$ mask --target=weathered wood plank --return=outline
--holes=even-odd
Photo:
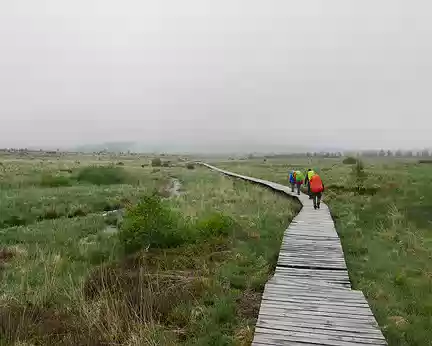
[[[312,333],[317,335],[338,336],[351,337],[360,339],[373,340],[383,340],[382,334],[377,331],[370,333],[370,330],[364,329],[360,331],[355,329],[347,329],[349,328],[334,330],[336,329],[321,328],[314,326],[309,326],[289,325],[281,321],[275,321],[273,320],[270,322],[257,321],[257,327],[260,327],[268,329],[274,329],[286,331],[299,332],[308,333]]]
[[[311,342],[318,345],[339,346],[344,346],[361,345],[365,346],[376,345],[386,345],[385,340],[367,339],[361,339],[353,337],[333,336],[318,335],[311,333],[294,332],[288,331],[282,331],[273,329],[256,328],[254,341],[268,343],[268,345],[291,345],[291,342]]]
[[[349,326],[341,325],[337,323],[331,323],[323,324],[319,322],[312,320],[299,319],[294,321],[288,320],[285,318],[272,317],[263,319],[262,317],[257,320],[257,326],[265,328],[277,327],[278,328],[288,328],[295,327],[301,329],[316,329],[328,331],[338,331],[359,334],[365,335],[373,337],[381,338],[383,337],[381,331],[370,327],[357,324],[352,324]]]

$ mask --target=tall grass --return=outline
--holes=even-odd
[[[19,245],[20,249],[1,263],[3,279],[0,283],[0,341],[4,344],[102,345],[113,344],[136,345],[246,345],[250,343],[263,287],[276,261],[283,232],[298,207],[292,202],[261,188],[225,178],[206,170],[170,167],[166,169],[181,181],[184,192],[176,198],[162,200],[156,196],[147,194],[154,188],[150,179],[148,188],[136,192],[142,195],[128,200],[126,212],[121,222],[106,218],[99,214],[34,222],[29,218],[27,224],[3,229],[0,233],[0,240],[6,252]],[[90,189],[86,198],[101,196],[101,191],[118,194],[125,186],[96,186],[88,185],[43,189],[40,196],[67,203],[80,198],[76,189]],[[162,177],[164,173],[155,173],[139,168],[142,175]],[[129,164],[121,167],[129,172]]]

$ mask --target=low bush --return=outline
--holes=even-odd
[[[166,205],[161,200],[155,193],[144,197],[137,205],[127,209],[123,222],[122,228],[119,233],[119,237],[126,253],[132,253],[144,248],[164,248],[177,247],[185,242],[186,235],[181,228],[180,216],[173,211]]]
[[[343,164],[348,164],[350,165],[355,164],[357,163],[357,159],[353,157],[348,157],[343,160]]]
[[[91,183],[97,185],[102,185],[121,184],[126,183],[130,180],[128,175],[126,171],[122,167],[108,166],[90,166],[84,168],[80,170],[77,176],[77,180],[81,182],[86,182]]]
[[[162,165],[162,160],[159,158],[153,158],[151,162],[151,165],[154,167],[161,167]]]
[[[233,234],[236,228],[236,224],[234,220],[230,217],[218,212],[214,212],[198,220],[195,227],[199,233],[202,237],[206,238],[210,236],[228,236]]]
[[[192,162],[186,164],[186,168],[191,170],[195,169],[195,167],[194,163],[190,163]]]
[[[145,196],[137,205],[127,208],[119,234],[119,238],[124,247],[125,253],[130,254],[145,248],[172,248],[187,244],[195,244],[200,241],[218,237],[236,236],[236,232],[239,228],[237,223],[230,217],[218,212],[214,212],[192,221],[170,208],[168,202],[162,201],[161,197],[155,192],[151,195]]]
[[[72,184],[71,179],[67,177],[63,176],[56,176],[46,174],[42,176],[40,183],[41,186],[46,187],[54,187],[71,186]]]

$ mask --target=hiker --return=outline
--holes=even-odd
[[[304,175],[303,172],[299,171],[295,171],[295,181],[297,188],[297,195],[300,195],[300,188],[303,183],[304,179]]]
[[[307,172],[306,171],[305,185],[307,185],[309,198],[311,199],[313,198],[311,192],[310,185],[310,181],[312,177],[316,174],[316,172],[309,168]]]
[[[294,192],[294,188],[296,184],[295,176],[295,172],[296,171],[292,170],[289,175],[289,179],[291,186],[291,192]]]
[[[309,182],[310,190],[313,201],[314,210],[315,209],[320,209],[320,203],[322,196],[323,191],[324,193],[324,185],[321,178],[318,174],[315,173],[310,179]]]

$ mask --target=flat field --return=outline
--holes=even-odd
[[[297,203],[260,187],[224,177],[205,168],[189,165],[179,157],[164,157],[162,161],[172,161],[167,167],[151,167],[151,158],[143,156],[73,155],[60,154],[47,156],[3,156],[0,161],[0,345],[250,345],[263,287],[275,265],[284,229],[299,210]]]
[[[148,156],[74,155],[59,154],[47,156],[0,156],[0,345],[250,345],[263,287],[275,265],[283,232],[300,207],[296,202],[258,186],[225,177],[201,167],[190,165],[180,157],[163,157],[163,162],[170,161],[168,166],[152,167]],[[390,345],[432,345],[432,164],[419,164],[415,159],[364,159],[364,169],[343,163],[341,159],[288,159],[212,160],[214,165],[239,173],[287,184],[287,172],[291,169],[315,168],[321,175],[326,186],[324,200],[330,207],[341,239],[354,288],[364,292]]]
[[[355,165],[342,164],[343,159],[310,159],[295,158],[291,159],[262,159],[219,162],[219,167],[240,173],[287,184],[287,172],[291,169],[315,168],[320,174],[326,187],[323,199],[329,206],[341,239],[353,287],[363,291],[390,346],[395,345],[432,345],[432,164],[419,162],[414,159],[385,158],[365,159],[362,173],[358,174]]]

